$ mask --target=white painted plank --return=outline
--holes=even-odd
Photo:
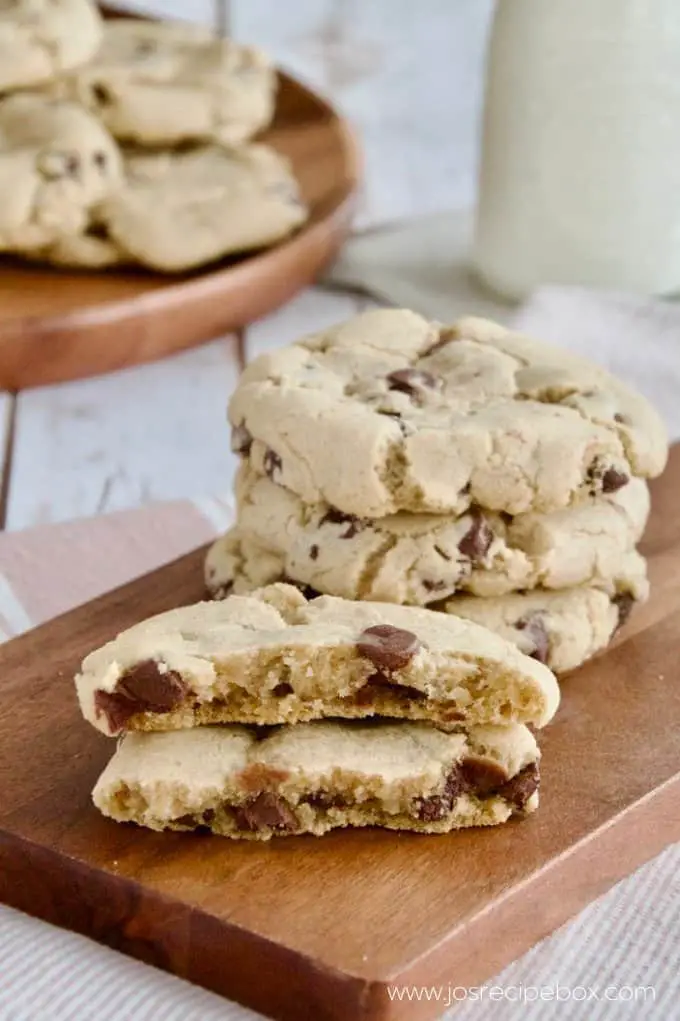
[[[90,379],[25,391],[18,398],[15,447],[8,505],[7,526],[12,529],[130,507],[153,500],[226,493],[230,491],[236,459],[230,454],[225,404],[238,376],[234,341],[218,341],[157,363]]]
[[[368,3],[359,0],[232,0],[232,32],[236,38],[256,43],[272,53],[276,60],[329,95],[358,127],[366,154],[366,184],[364,202],[356,224],[361,227],[470,203],[473,199],[483,74],[483,56],[493,0],[372,0]]]
[[[349,318],[362,309],[375,305],[370,299],[327,291],[317,288],[310,288],[304,291],[278,312],[259,321],[249,327],[246,338],[246,361],[250,361],[261,353],[284,345]]]

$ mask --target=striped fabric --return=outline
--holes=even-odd
[[[613,1021],[639,1018],[648,1021],[674,1021],[680,1014],[680,845],[670,849],[597,901],[578,917],[506,969],[483,993],[471,990],[468,1000],[449,1010],[446,1004],[465,995],[464,989],[394,989],[394,996],[437,999],[446,1018],[457,1021]],[[210,538],[232,520],[232,509],[227,501],[207,500],[151,506],[138,510],[0,536],[0,628],[5,639],[187,551]],[[260,1015],[87,940],[0,906],[0,1021],[247,1021]]]

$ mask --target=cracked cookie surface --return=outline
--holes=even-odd
[[[246,140],[270,124],[274,111],[276,75],[268,60],[258,50],[215,37],[205,29],[185,23],[157,22],[121,18],[106,22],[101,46],[93,61],[50,86],[53,93],[76,100],[97,115],[114,136],[123,140],[144,145],[173,145],[188,141],[216,141],[234,146]]]
[[[86,657],[75,683],[83,716],[99,730],[112,735],[125,730],[168,730],[221,722],[273,724],[294,723],[327,717],[358,718],[377,715],[429,721],[455,728],[480,724],[527,723],[542,727],[554,715],[560,698],[557,683],[549,668],[519,652],[514,645],[474,623],[418,608],[344,600],[327,596],[308,600],[291,585],[273,585],[246,596],[231,596],[223,601],[202,603],[170,611],[136,625]]]
[[[94,3],[89,0],[1,0],[0,5],[0,92],[18,88],[39,85],[63,71],[69,70],[90,59],[98,48],[102,37],[102,21]]]
[[[538,590],[487,599],[455,596],[440,607],[447,612],[479,623],[512,642],[527,655],[536,657],[558,674],[574,669],[605,648],[619,628],[623,626],[636,605],[646,600],[649,590],[644,559],[635,551],[623,558],[617,575],[604,589],[583,586],[557,591]]]
[[[102,813],[122,822],[132,821],[149,828],[185,831],[200,828],[231,837],[258,839],[305,833],[320,835],[336,827],[372,825],[428,833],[442,833],[463,827],[498,824],[533,811],[538,805],[539,752],[532,734],[524,725],[473,728],[464,733],[446,734],[425,724],[379,722],[374,724],[319,722],[261,732],[240,726],[209,727],[166,733],[125,735],[95,787],[92,798]]]
[[[400,510],[461,514],[474,505],[511,514],[554,511],[589,497],[617,491],[633,476],[654,476],[663,469],[668,451],[663,422],[648,402],[603,369],[569,353],[538,342],[485,320],[468,318],[444,328],[406,310],[377,310],[258,358],[247,367],[230,403],[229,416],[234,429],[233,446],[257,471],[298,494],[308,504],[324,502],[347,514],[380,518]]]
[[[254,541],[260,558],[279,565],[273,576],[285,575],[320,592],[344,597],[424,606],[459,591],[481,596],[494,596],[539,586],[558,589],[583,584],[597,585],[609,582],[619,570],[622,558],[640,540],[649,512],[649,490],[644,480],[634,479],[613,494],[589,499],[581,505],[548,514],[528,513],[512,517],[473,507],[461,516],[399,513],[379,520],[346,515],[327,504],[308,505],[290,491],[243,465],[237,476],[238,535]],[[228,536],[218,541],[210,555],[211,578],[206,580],[214,592],[225,591],[233,577],[233,539]]]
[[[176,272],[207,263],[229,254],[269,245],[289,234],[305,221],[307,212],[288,162],[271,148],[257,144],[229,150],[216,145],[205,145],[186,151],[125,155],[125,183],[100,208],[100,218],[111,242],[134,261],[161,271]]]
[[[87,112],[75,104],[49,99],[37,94],[17,94],[0,101],[0,251],[33,252],[86,230],[92,210],[118,189],[122,179],[122,160],[117,146],[110,134]]]

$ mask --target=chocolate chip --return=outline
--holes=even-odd
[[[602,492],[606,494],[616,492],[629,482],[629,476],[613,468],[609,468],[603,473],[601,481]]]
[[[364,522],[359,518],[353,515],[346,514],[331,506],[320,520],[319,525],[327,523],[342,525],[346,526],[340,533],[339,538],[344,539],[348,539],[352,538],[364,528]]]
[[[359,654],[370,660],[380,671],[390,671],[402,669],[409,664],[420,648],[420,642],[416,635],[409,631],[386,624],[371,626],[362,632],[357,642],[357,649]]]
[[[348,802],[342,795],[334,794],[329,791],[320,790],[303,798],[303,802],[314,808],[322,810],[326,810],[330,808],[338,808],[347,807]]]
[[[530,798],[540,785],[540,773],[538,763],[532,763],[524,768],[515,776],[502,785],[495,793],[507,801],[512,802],[517,809],[522,810]]]
[[[612,603],[618,608],[618,619],[616,629],[617,630],[625,624],[630,615],[636,600],[631,593],[625,592],[618,594],[612,598]]]
[[[263,469],[266,475],[271,479],[273,479],[275,472],[282,470],[282,459],[275,451],[268,447],[264,454],[263,463]]]
[[[440,580],[436,580],[423,579],[422,584],[425,591],[430,593],[440,591],[447,587],[447,582]]]
[[[280,581],[283,584],[287,584],[297,588],[304,597],[309,600],[319,597],[321,593],[310,585],[296,581],[285,574],[281,576]]]
[[[103,151],[97,151],[93,154],[92,159],[94,164],[100,171],[104,171],[108,166],[108,159],[107,154]]]
[[[466,789],[466,783],[458,764],[454,764],[447,776],[443,791],[439,794],[417,800],[415,805],[418,818],[426,822],[438,821],[445,817],[451,810],[455,801]]]
[[[414,687],[393,682],[383,673],[378,671],[367,678],[365,684],[354,694],[354,703],[365,706],[372,704],[375,700],[375,695],[380,692],[406,701],[421,701],[428,698],[426,693]]]
[[[390,372],[387,377],[388,389],[405,393],[411,397],[420,395],[423,389],[435,389],[439,384],[437,378],[427,371],[410,368]]]
[[[625,424],[626,420],[626,418],[622,414],[617,412],[614,416],[614,420],[618,423],[623,424]]]
[[[311,560],[316,561],[319,555],[319,546],[316,544],[314,544],[310,547],[309,554]]]
[[[208,595],[211,600],[221,600],[227,598],[232,592],[234,585],[233,581],[229,581],[213,587],[212,586],[208,587]]]
[[[188,685],[177,672],[170,670],[162,671],[158,663],[151,658],[137,664],[124,673],[119,679],[114,690],[110,692],[99,690],[95,691],[94,699],[96,716],[105,715],[112,731],[120,731],[134,714],[145,712],[166,713],[177,707],[184,699],[189,691]]]
[[[292,832],[299,827],[294,813],[282,797],[271,792],[262,792],[253,799],[234,809],[234,813],[237,824],[243,830],[255,831],[266,828],[275,830]]]
[[[549,642],[549,635],[542,615],[539,611],[516,621],[515,626],[518,630],[526,632],[532,644],[533,648],[529,655],[542,663],[547,662],[550,647]]]
[[[494,535],[482,513],[478,508],[473,508],[471,512],[472,522],[470,527],[458,544],[459,551],[473,562],[479,562],[485,557],[494,539]]]
[[[113,96],[110,90],[104,85],[100,83],[94,83],[92,86],[92,94],[96,102],[101,105],[108,105],[113,101]]]
[[[50,179],[59,179],[65,177],[77,178],[80,174],[81,162],[79,154],[74,152],[58,151],[44,154],[40,164],[40,168],[44,176]]]
[[[285,697],[293,693],[294,691],[293,687],[289,683],[285,682],[281,682],[273,688],[272,693],[275,697]]]
[[[241,423],[242,424],[232,427],[231,436],[231,451],[236,454],[247,456],[252,446],[253,438],[245,424]]]
[[[507,782],[508,775],[505,769],[493,760],[477,756],[470,756],[462,760],[460,766],[465,783],[470,791],[482,796],[487,794]]]

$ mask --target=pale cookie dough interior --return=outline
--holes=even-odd
[[[93,800],[102,813],[120,822],[131,821],[155,830],[207,828],[215,833],[240,838],[267,839],[275,835],[310,833],[320,835],[335,827],[376,826],[438,834],[467,826],[494,825],[535,810],[538,802],[538,749],[531,733],[521,725],[475,728],[466,733],[446,734],[424,724],[318,722],[261,734],[245,727],[229,726],[153,734],[126,734],[93,791]]]
[[[216,141],[231,145],[243,142],[267,126],[273,117],[276,83],[275,70],[261,52],[226,39],[216,38],[203,28],[185,23],[147,22],[136,19],[116,19],[105,23],[103,43],[92,62],[52,85],[53,92],[75,99],[96,114],[116,138],[145,145],[166,146],[188,141]]]
[[[227,255],[269,245],[288,235],[304,222],[308,214],[287,160],[265,145],[250,145],[231,150],[207,144],[186,151],[125,155],[125,185],[101,206],[101,219],[112,241],[125,253],[140,264],[165,272],[177,272],[199,266]]]
[[[89,0],[3,0],[0,4],[0,91],[37,85],[90,59],[98,48],[102,37],[102,21],[94,3]]]
[[[406,310],[375,310],[292,345],[263,354],[248,365],[230,402],[229,417],[235,429],[235,448],[261,474],[297,493],[308,504],[325,502],[343,512],[364,517],[383,517],[399,510],[462,513],[473,505],[513,514],[560,509],[590,496],[614,492],[628,482],[630,476],[654,476],[662,470],[668,453],[664,426],[651,404],[603,369],[585,360],[483,320],[469,318],[444,328]]]
[[[296,588],[277,584],[250,595],[182,607],[138,624],[87,657],[75,682],[84,718],[104,733],[115,734],[125,730],[166,730],[220,722],[293,723],[325,717],[364,717],[377,715],[426,720],[454,727],[519,722],[543,726],[554,716],[559,700],[558,684],[548,668],[519,652],[513,644],[472,623],[422,609],[375,603],[357,603],[326,596],[308,602]]]
[[[122,160],[115,142],[94,117],[75,104],[47,99],[41,95],[19,94],[0,101],[0,251],[32,252],[87,230],[92,210],[120,187],[122,176]]]
[[[566,588],[581,584],[599,585],[610,581],[619,570],[622,558],[640,539],[649,513],[649,489],[642,479],[634,479],[612,494],[590,499],[582,505],[543,515],[528,513],[513,518],[474,507],[461,516],[400,513],[380,519],[358,518],[324,504],[306,505],[299,497],[243,464],[237,476],[238,533],[255,543],[261,555],[279,561],[278,577],[285,575],[316,590],[346,598],[424,605],[461,591],[480,596],[494,596],[535,587]],[[224,540],[225,562],[220,565],[219,544],[211,557],[214,573],[213,589],[229,589],[232,541]]]

